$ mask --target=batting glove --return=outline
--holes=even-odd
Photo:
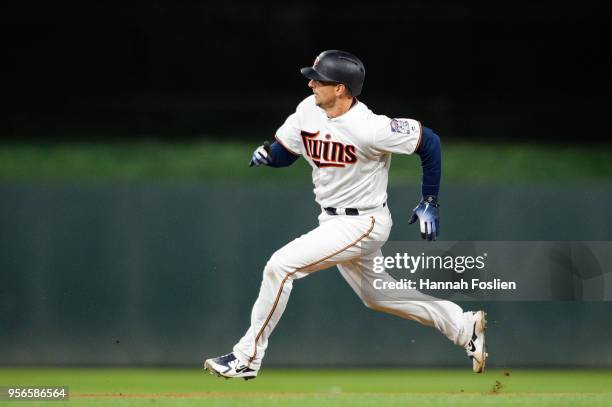
[[[420,222],[420,227],[421,237],[429,241],[435,241],[439,235],[439,205],[435,196],[425,196],[414,209],[411,219],[409,220],[409,224],[415,223],[418,219]]]
[[[269,165],[269,161],[270,145],[267,140],[263,145],[259,146],[254,152],[252,156],[251,160],[249,164],[250,167],[264,165]]]

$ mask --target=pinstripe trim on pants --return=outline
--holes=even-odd
[[[253,355],[249,359],[246,367],[250,367],[251,364],[256,357],[257,353],[257,344],[276,308],[286,281],[289,277],[302,270],[306,269],[324,261],[342,252],[355,245],[371,233],[375,224],[375,219],[372,215],[371,219],[371,223],[367,231],[354,241],[333,253],[307,265],[297,269],[294,271],[287,274],[283,279],[279,288],[273,305],[263,325],[260,329],[255,339]]]

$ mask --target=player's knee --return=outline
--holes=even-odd
[[[362,300],[364,305],[368,308],[374,310],[378,311],[382,309],[381,302],[375,299],[371,298],[363,298]]]
[[[268,276],[273,278],[284,277],[289,271],[287,264],[283,259],[282,256],[275,252],[270,258],[267,263],[264,269],[264,275],[268,274]]]
[[[373,300],[368,298],[363,298],[362,301],[365,306],[370,309],[375,309],[376,305],[376,301]]]

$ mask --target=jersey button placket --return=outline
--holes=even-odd
[[[330,175],[328,169],[326,168],[321,168],[320,171],[320,181],[322,185],[328,185],[330,179]]]
[[[319,169],[320,177],[320,181],[323,186],[327,186],[329,183],[331,178],[331,174],[329,172],[329,168],[325,167]],[[331,131],[330,127],[328,127],[333,118],[328,118],[328,124],[321,133],[322,135],[321,140],[328,140],[330,137]],[[321,147],[321,162],[325,161],[323,154],[323,147]]]

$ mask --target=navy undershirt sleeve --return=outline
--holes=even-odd
[[[276,141],[270,146],[269,159],[269,166],[274,167],[284,167],[289,166],[295,162],[300,156],[294,154],[277,141]]]
[[[423,197],[431,195],[437,196],[439,192],[441,173],[441,146],[439,136],[430,129],[426,127],[423,127],[421,143],[416,152],[420,156],[423,173],[422,178],[422,195]]]

